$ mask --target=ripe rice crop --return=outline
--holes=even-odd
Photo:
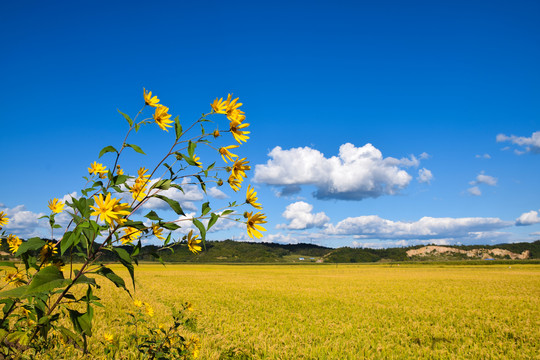
[[[445,266],[441,265],[274,265],[166,265],[143,264],[136,269],[136,288],[133,298],[148,302],[154,307],[156,315],[148,321],[168,322],[169,307],[188,301],[192,303],[198,323],[202,359],[420,359],[540,359],[540,265]],[[101,280],[102,288],[96,292],[109,310],[106,314],[97,310],[95,318],[95,330],[90,349],[96,359],[104,356],[100,340],[105,332],[114,334],[128,311],[132,310],[133,300],[123,293],[110,291],[114,285]],[[119,266],[116,271],[128,280],[128,276]],[[122,355],[129,359],[135,352]]]

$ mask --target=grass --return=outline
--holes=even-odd
[[[439,265],[434,266],[409,264],[395,265],[173,265],[166,266],[143,264],[136,269],[137,286],[134,297],[152,304],[157,314],[148,320],[157,324],[168,321],[169,308],[187,301],[194,305],[202,346],[201,359],[245,358],[250,359],[474,359],[540,359],[540,265]],[[91,346],[93,358],[104,358],[100,341],[105,331],[123,337],[122,325],[126,312],[133,309],[132,300],[113,285],[102,281],[102,288],[95,292],[109,309],[96,311],[95,330]],[[127,280],[127,273],[116,267],[117,272]],[[124,358],[134,357],[135,351],[124,353]]]

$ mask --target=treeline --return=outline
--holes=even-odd
[[[192,254],[185,244],[177,245],[171,249],[160,250],[159,246],[151,245],[143,246],[140,250],[138,257],[139,261],[159,261],[155,254],[159,255],[164,262],[198,263],[295,263],[309,262],[342,263],[363,263],[389,261],[411,261],[406,252],[411,249],[417,249],[424,246],[419,246],[379,249],[342,247],[336,249],[310,244],[288,244],[240,242],[229,240],[223,241],[207,241],[205,249],[197,255]],[[530,250],[530,259],[540,259],[540,240],[530,243],[501,244],[492,246],[486,245],[454,246],[447,246],[463,250],[482,249],[492,249],[496,248],[508,250],[515,253],[521,253],[526,250]],[[434,260],[465,259],[465,257],[458,255],[454,256],[450,255],[432,256],[424,259],[416,257],[416,261]],[[116,261],[115,255],[105,250],[100,257],[100,261],[107,262]],[[0,248],[4,260],[9,259],[9,252],[6,242],[2,241]],[[131,246],[123,246],[131,254]],[[63,254],[67,258],[68,254]]]

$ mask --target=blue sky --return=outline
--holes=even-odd
[[[120,144],[127,126],[117,109],[133,115],[141,108],[143,87],[154,92],[185,125],[207,111],[214,98],[233,93],[243,102],[252,138],[238,150],[253,165],[247,181],[254,185],[269,220],[263,241],[310,242],[328,246],[398,246],[427,243],[456,244],[489,244],[540,239],[540,105],[540,4],[536,1],[480,1],[280,2],[101,2],[81,3],[28,1],[4,3],[0,24],[3,33],[0,100],[2,107],[0,140],[3,147],[0,207],[12,219],[6,229],[24,237],[48,233],[45,225],[36,218],[48,211],[47,200],[80,191],[89,167],[103,146]],[[132,140],[149,154],[143,158],[130,155],[120,163],[129,171],[155,163],[171,136],[155,126],[145,128]],[[225,186],[222,194],[205,195],[196,189],[180,199],[186,209],[197,208],[207,199],[220,206],[236,198]],[[248,240],[244,229],[224,224],[208,238]],[[111,156],[100,159],[110,168]],[[160,209],[165,217],[174,217],[172,212]],[[237,198],[244,196],[246,183]]]

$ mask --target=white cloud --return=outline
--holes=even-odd
[[[470,195],[477,196],[481,196],[482,193],[479,187],[477,186],[473,186],[466,191],[468,191]]]
[[[493,231],[493,230],[512,226],[513,222],[505,222],[498,218],[482,218],[478,217],[460,218],[442,218],[424,217],[417,221],[411,222],[394,221],[381,218],[375,215],[367,216],[351,217],[341,221],[335,225],[331,224],[325,227],[325,233],[333,235],[354,235],[362,239],[440,239],[444,238],[477,237],[479,232]]]
[[[218,199],[225,199],[229,197],[222,191],[216,187],[212,187],[208,189],[207,190],[207,194],[211,196]]]
[[[497,183],[498,179],[492,176],[486,175],[485,174],[483,170],[479,175],[477,175],[476,179],[470,182],[469,181],[470,185],[487,184],[485,185],[495,186]]]
[[[427,154],[429,153],[424,152],[419,155],[419,159],[421,159],[422,160],[431,158],[431,155]]]
[[[491,156],[488,154],[486,153],[482,155],[478,155],[478,153],[475,157],[477,158],[486,159],[491,159]]]
[[[540,154],[540,130],[532,133],[531,137],[520,137],[513,135],[508,136],[504,134],[498,134],[496,138],[496,142],[509,142],[524,148],[526,152],[530,152]],[[516,154],[522,154],[524,151],[517,151]]]
[[[417,178],[418,182],[423,183],[427,183],[429,184],[433,178],[432,172],[429,170],[425,168],[423,168],[418,171],[418,176]]]
[[[48,222],[46,219],[38,219],[42,216],[47,214],[41,213],[36,213],[26,210],[25,205],[19,205],[13,208],[0,208],[0,210],[5,212],[9,220],[8,224],[3,227],[7,230],[6,231],[25,239],[38,236],[50,236],[50,232]]]
[[[519,226],[533,225],[534,224],[540,223],[540,217],[538,211],[532,211],[524,213],[517,218],[516,221],[516,225]]]
[[[322,227],[330,220],[323,211],[315,214],[312,213],[313,205],[307,203],[302,201],[300,201],[288,205],[282,215],[285,219],[289,220],[289,224],[281,224],[276,227],[279,228],[284,228],[294,230],[302,230],[317,227]]]
[[[339,155],[327,158],[320,152],[308,147],[285,150],[278,146],[269,152],[271,159],[265,164],[256,165],[254,180],[271,185],[283,186],[287,189],[297,190],[300,185],[312,185],[316,187],[315,197],[322,199],[336,199],[357,200],[395,194],[409,185],[412,176],[399,167],[419,166],[419,160],[415,157],[397,159],[389,157],[383,158],[382,153],[371,144],[367,144],[361,147],[356,147],[352,144],[347,143],[340,146]]]

